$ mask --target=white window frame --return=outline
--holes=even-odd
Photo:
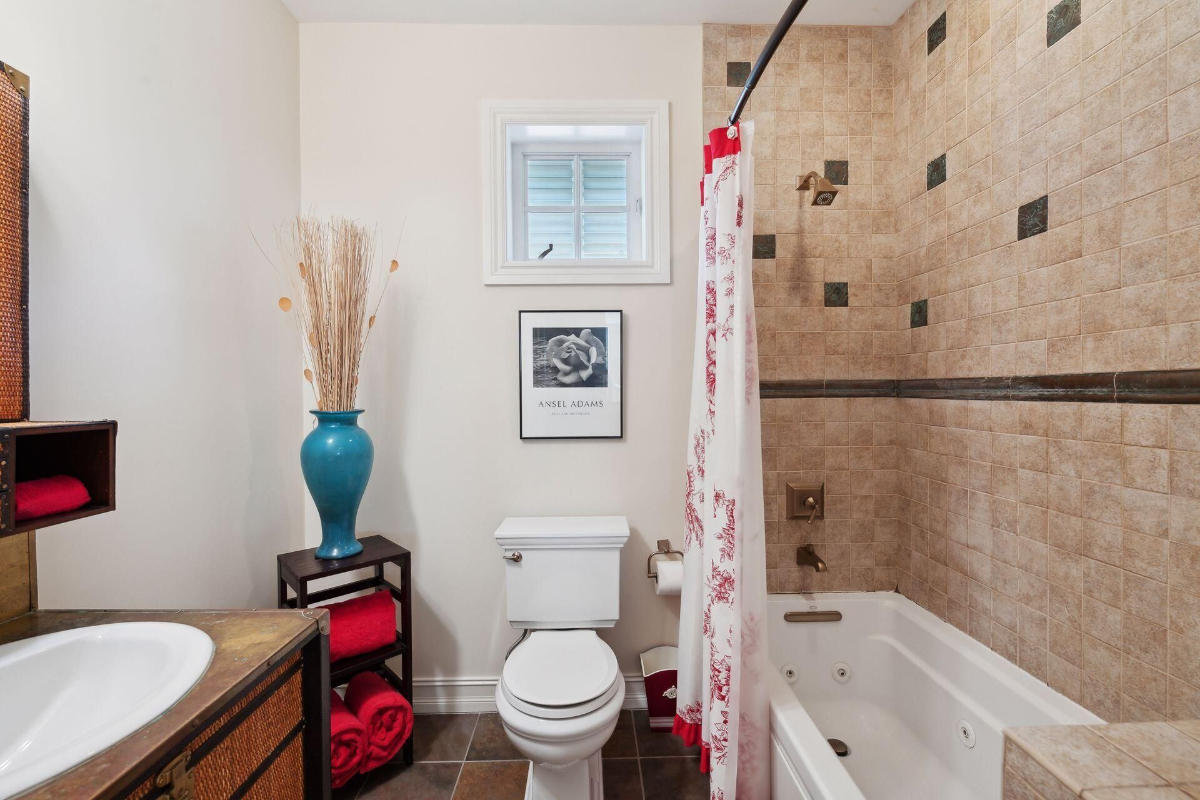
[[[482,106],[483,166],[484,284],[614,284],[669,283],[671,271],[669,165],[669,107],[667,101],[485,101]],[[514,194],[524,191],[524,158],[515,158],[506,133],[509,125],[635,125],[645,127],[636,192],[633,175],[629,175],[630,252],[635,254],[634,235],[640,237],[642,259],[532,260],[515,257],[524,254],[524,202],[515,202]],[[574,145],[571,152],[602,155],[615,150],[598,144]],[[546,153],[559,146],[538,145],[527,152]],[[641,193],[641,214],[637,213],[634,196]],[[520,236],[509,234],[516,228]]]
[[[629,253],[643,253],[642,240],[645,227],[644,222],[643,188],[640,152],[635,159],[632,143],[558,143],[523,143],[514,145],[511,152],[513,173],[510,204],[512,210],[511,247],[506,254],[511,258],[518,254],[527,254],[528,213],[572,213],[575,217],[575,259],[555,259],[558,265],[577,268],[601,264],[627,265],[647,259],[582,259],[582,213],[625,213],[627,221],[627,245]],[[572,160],[574,199],[571,206],[527,206],[527,169],[530,160]],[[626,165],[626,205],[583,205],[582,161],[599,159],[612,161],[623,160]]]

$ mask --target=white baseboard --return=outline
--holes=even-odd
[[[475,713],[496,711],[495,694],[498,677],[482,677],[476,678],[465,677],[461,678],[414,678],[414,711],[418,714],[447,713]],[[625,675],[626,692],[623,709],[646,709],[646,698],[644,680],[639,673]]]

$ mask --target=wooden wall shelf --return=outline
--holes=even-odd
[[[117,422],[109,420],[83,422],[22,422],[0,423],[0,537],[43,528],[114,510],[116,506],[115,485],[115,445]],[[49,477],[55,475],[71,475],[85,484],[92,499],[86,506],[69,512],[19,521],[14,520],[15,507],[11,499],[13,488],[17,482]]]

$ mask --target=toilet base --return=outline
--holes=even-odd
[[[603,783],[601,753],[598,751],[589,757],[562,767],[553,765],[531,763],[525,796],[525,800],[603,800]]]

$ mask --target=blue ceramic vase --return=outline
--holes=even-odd
[[[311,411],[317,419],[317,425],[304,439],[301,449],[301,465],[305,481],[319,513],[322,525],[322,540],[315,554],[318,559],[339,559],[362,552],[363,547],[355,535],[356,516],[372,471],[374,450],[372,442],[366,431],[358,426],[358,418],[364,410],[347,411]]]

